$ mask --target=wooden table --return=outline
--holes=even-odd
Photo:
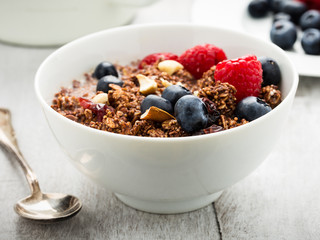
[[[74,194],[82,200],[84,205],[82,210],[76,217],[65,222],[49,225],[44,225],[22,219],[14,213],[13,206],[16,201],[28,195],[29,190],[23,175],[14,159],[8,159],[4,153],[0,151],[0,239],[172,239],[210,239],[214,240],[249,239],[286,239],[291,240],[320,239],[320,147],[319,143],[320,129],[320,78],[301,77],[298,89],[291,113],[277,146],[261,166],[248,177],[226,190],[215,203],[197,211],[175,215],[160,215],[144,213],[126,206],[117,200],[108,190],[98,187],[88,180],[74,169],[52,135],[35,96],[33,84],[35,73],[39,65],[55,49],[39,48],[26,48],[0,44],[0,106],[10,109],[12,113],[13,123],[20,148],[33,169],[37,174],[43,190],[51,192],[62,192]],[[164,1],[165,5],[170,1]]]

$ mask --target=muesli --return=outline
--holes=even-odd
[[[276,61],[268,57],[257,57],[253,55],[243,56],[236,59],[227,59],[226,55],[222,49],[212,44],[205,44],[195,46],[187,50],[179,56],[172,53],[153,53],[140,60],[124,66],[106,61],[98,64],[92,72],[85,73],[83,79],[73,80],[72,87],[62,87],[60,91],[55,94],[52,104],[53,109],[64,116],[74,121],[92,128],[120,134],[151,137],[181,137],[213,133],[233,128],[248,123],[272,110],[281,102],[281,93],[278,86],[281,79],[281,72]]]

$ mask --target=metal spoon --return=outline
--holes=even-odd
[[[52,222],[67,219],[77,214],[82,209],[82,204],[79,199],[74,196],[58,193],[43,193],[41,192],[37,178],[19,150],[13,134],[13,129],[10,120],[10,114],[9,110],[0,108],[0,145],[3,147],[17,159],[23,170],[31,190],[31,195],[17,202],[14,207],[15,211],[21,216],[28,219],[36,220],[46,222]]]

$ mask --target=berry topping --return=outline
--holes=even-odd
[[[198,131],[207,127],[208,123],[208,111],[204,102],[199,98],[193,95],[185,95],[179,99],[175,105],[174,109],[174,113],[177,120],[183,130],[189,133]]]
[[[259,98],[251,96],[246,98],[245,98],[239,102],[236,108],[235,112],[235,116],[239,119],[243,119],[243,118],[249,121],[252,121],[262,116],[272,110],[270,106],[265,102]]]
[[[139,65],[139,69],[141,69],[146,65],[152,65],[156,63],[157,61],[162,60],[160,61],[167,60],[177,60],[178,58],[178,56],[174,54],[166,52],[162,53],[155,53],[148,55],[142,59]]]
[[[274,22],[271,28],[270,37],[272,42],[277,45],[281,48],[285,50],[290,49],[292,48],[297,38],[297,31],[295,26],[292,22],[284,20],[280,20],[275,22]]]
[[[316,10],[310,10],[306,12],[301,16],[299,23],[302,30],[304,30],[310,28],[315,28],[320,29],[320,12]]]
[[[172,105],[173,107],[177,101],[183,96],[186,95],[190,95],[191,93],[189,90],[182,86],[178,85],[173,85],[166,87],[162,94],[162,97],[170,101]]]
[[[118,77],[118,73],[114,65],[109,62],[100,62],[102,63],[98,64],[94,71],[95,72],[91,75],[95,78],[99,79],[105,76],[110,75],[117,77]]]
[[[173,114],[173,108],[171,102],[166,99],[156,95],[152,94],[150,94],[142,101],[141,106],[141,113],[145,113],[145,111],[149,109],[152,106],[156,107],[165,111],[169,113],[169,114]]]
[[[258,96],[261,88],[262,78],[262,70],[261,63],[257,59],[257,57],[253,55],[242,57],[237,59],[229,60],[224,61],[217,64],[215,72],[214,77],[216,81],[226,82],[234,86],[237,91],[235,95],[237,101],[239,101],[246,97],[251,96]]]
[[[80,97],[79,100],[80,104],[84,109],[88,109],[92,111],[96,116],[97,117],[97,121],[100,122],[102,121],[103,117],[106,113],[106,111],[107,109],[112,112],[114,112],[114,109],[106,104],[97,103],[93,103],[93,102],[87,99]]]
[[[273,59],[272,58],[263,56],[258,58],[261,64],[263,72],[261,73],[263,74],[262,79],[263,77],[262,87],[269,85],[277,85],[280,83],[281,79],[281,74],[280,69],[276,61]]]
[[[217,64],[221,61],[226,60],[226,55],[222,49],[215,46],[216,45],[208,44],[204,44],[202,45],[198,45],[191,48],[187,50],[180,56],[178,60],[184,67],[187,71],[188,71],[197,79],[201,78],[204,72],[208,71],[211,67]]]
[[[109,85],[111,84],[115,84],[121,86],[123,85],[123,81],[114,76],[110,75],[109,75],[102,77],[98,82],[97,86],[96,91],[101,91],[107,93],[111,89]]]
[[[268,12],[269,8],[268,0],[253,0],[249,3],[248,7],[248,11],[251,16],[255,18],[260,18],[266,16]]]
[[[302,37],[301,42],[302,47],[306,54],[319,55],[320,53],[320,30],[312,28],[305,30]]]

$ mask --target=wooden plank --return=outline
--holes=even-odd
[[[320,123],[320,79],[302,78],[300,82],[299,87],[289,119],[277,146],[265,162],[251,175],[226,191],[215,204],[223,240],[235,239],[239,240],[262,239],[286,239],[294,240],[320,239],[320,176],[319,172],[320,166],[320,149],[319,145]]]

